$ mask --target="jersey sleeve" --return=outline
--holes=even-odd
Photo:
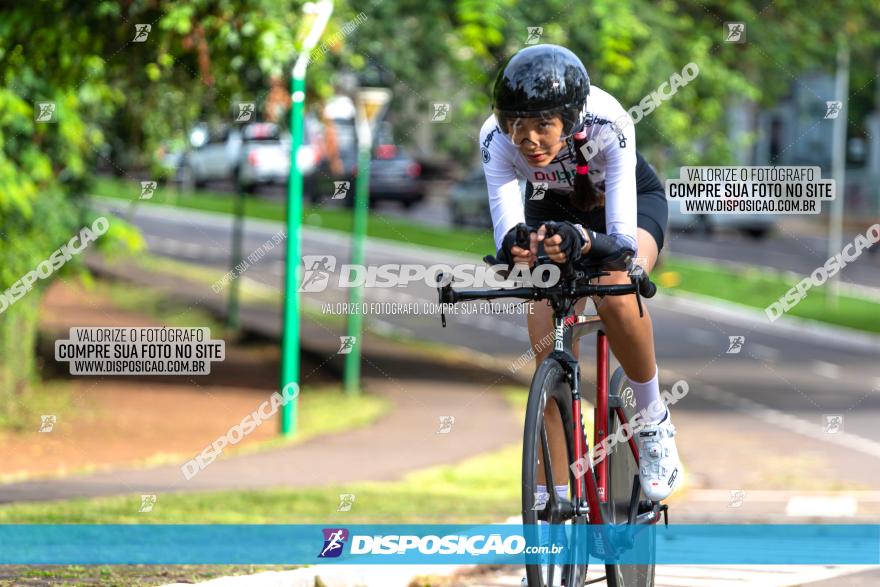
[[[599,148],[604,150],[606,164],[605,175],[605,217],[607,234],[615,239],[617,243],[637,251],[637,222],[636,141],[633,121],[615,98],[608,96],[610,100],[609,118],[613,123],[604,127],[603,134],[599,143]]]
[[[498,128],[493,114],[484,124],[481,130],[479,139],[482,163],[488,190],[489,205],[492,219],[496,251],[500,249],[503,238],[510,229],[517,224],[524,221],[524,209],[518,180],[512,158],[512,152],[500,143],[505,140]]]

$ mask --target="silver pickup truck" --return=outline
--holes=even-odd
[[[192,134],[197,137],[193,149],[182,161],[180,173],[183,181],[199,187],[211,181],[230,181],[240,184],[246,191],[254,191],[259,185],[286,184],[290,169],[290,139],[288,133],[283,133],[275,123],[252,123],[241,126],[227,126],[209,132],[202,129]],[[304,175],[313,173],[319,156],[311,138],[312,133],[308,128],[304,134],[304,144],[298,155],[298,164]]]

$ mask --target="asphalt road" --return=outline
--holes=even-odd
[[[664,251],[710,261],[737,264],[759,264],[774,269],[808,275],[828,259],[828,239],[822,235],[822,228],[812,234],[806,234],[801,230],[792,229],[788,218],[779,217],[779,221],[773,231],[764,239],[755,239],[739,232],[728,230],[717,230],[711,235],[695,232],[669,231]],[[428,187],[428,196],[424,202],[407,210],[395,202],[379,202],[377,209],[381,213],[409,219],[422,223],[443,226],[452,226],[452,219],[448,200],[451,184],[440,182]],[[871,254],[864,254],[845,268],[840,275],[842,283],[880,288],[880,245],[875,245]],[[286,193],[283,187],[271,186],[260,191],[260,197],[278,200],[284,199]],[[850,242],[857,232],[853,230],[844,230],[843,244]],[[220,183],[219,189],[232,189]]]
[[[674,418],[683,437],[699,438],[701,446],[691,446],[689,460],[696,492],[684,514],[718,519],[733,516],[745,521],[746,510],[758,521],[773,516],[798,515],[790,502],[794,491],[850,488],[859,492],[855,516],[880,519],[880,497],[876,491],[880,468],[880,375],[877,339],[863,341],[787,328],[757,319],[659,296],[649,303],[653,320],[662,387],[667,388],[677,379],[684,379],[692,392],[674,408]],[[448,314],[448,328],[441,328],[438,315],[384,313],[367,317],[366,326],[427,342],[440,342],[510,362],[529,349],[524,315]],[[218,216],[142,205],[132,220],[144,233],[150,252],[215,268],[219,279],[229,267],[230,219]],[[303,234],[303,255],[335,256],[336,269],[324,291],[303,294],[312,312],[334,310],[321,305],[347,301],[347,290],[335,286],[340,266],[349,261],[349,244],[343,234],[306,229]],[[367,265],[394,263],[430,264],[475,261],[457,255],[394,244],[370,242],[366,252]],[[436,301],[436,291],[424,283],[413,283],[405,288],[366,288],[365,302],[399,304],[393,308],[422,306]],[[276,247],[244,273],[244,278],[274,289],[280,288],[284,269],[283,247]],[[244,243],[245,257],[283,227],[275,222],[247,221]],[[759,497],[745,499],[749,508],[731,510],[727,493],[746,487]],[[728,353],[732,336],[745,337],[740,353]],[[819,502],[806,506],[810,514],[825,515],[826,504]],[[585,381],[593,379],[585,367]]]

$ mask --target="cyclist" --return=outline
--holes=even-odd
[[[613,96],[591,84],[582,60],[565,47],[545,44],[526,47],[511,57],[497,75],[493,95],[493,113],[481,127],[480,145],[499,260],[509,264],[534,264],[541,248],[555,263],[585,258],[603,260],[607,267],[619,266],[626,253],[636,254],[645,270],[651,272],[663,244],[668,212],[664,189],[652,168],[636,150],[634,129],[628,114]],[[638,411],[648,407],[644,427],[636,433],[640,457],[640,482],[647,499],[664,500],[680,483],[680,465],[670,416],[660,397],[651,318],[647,311],[640,317],[635,296],[608,296],[595,302],[611,347],[626,374]],[[528,319],[528,329],[538,365],[552,350],[539,342],[552,332],[552,310],[547,303],[533,304]],[[547,430],[555,479],[567,481],[565,440],[555,402],[549,402],[545,419],[560,423]],[[525,222],[531,230],[528,250],[515,246],[516,225]],[[626,271],[613,271],[599,283],[630,283]],[[557,221],[558,233],[546,238],[546,221]],[[518,187],[517,172],[527,180],[525,203]],[[559,496],[568,498],[568,484],[555,487]],[[586,300],[581,300],[576,310],[583,312]]]

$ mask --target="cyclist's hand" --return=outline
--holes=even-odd
[[[537,234],[525,224],[519,224],[509,230],[502,242],[502,246],[497,255],[498,260],[509,265],[508,267],[512,268],[514,264],[525,264],[531,267],[536,260],[537,254]],[[518,242],[518,231],[521,238],[524,228],[529,238],[529,244],[528,248],[522,247],[523,242]]]
[[[544,243],[544,249],[549,258],[556,263],[563,263],[570,260],[574,261],[580,258],[587,241],[583,233],[574,225],[566,221],[559,222],[549,222],[542,225],[537,232],[537,240]],[[546,236],[549,231],[553,236]]]

